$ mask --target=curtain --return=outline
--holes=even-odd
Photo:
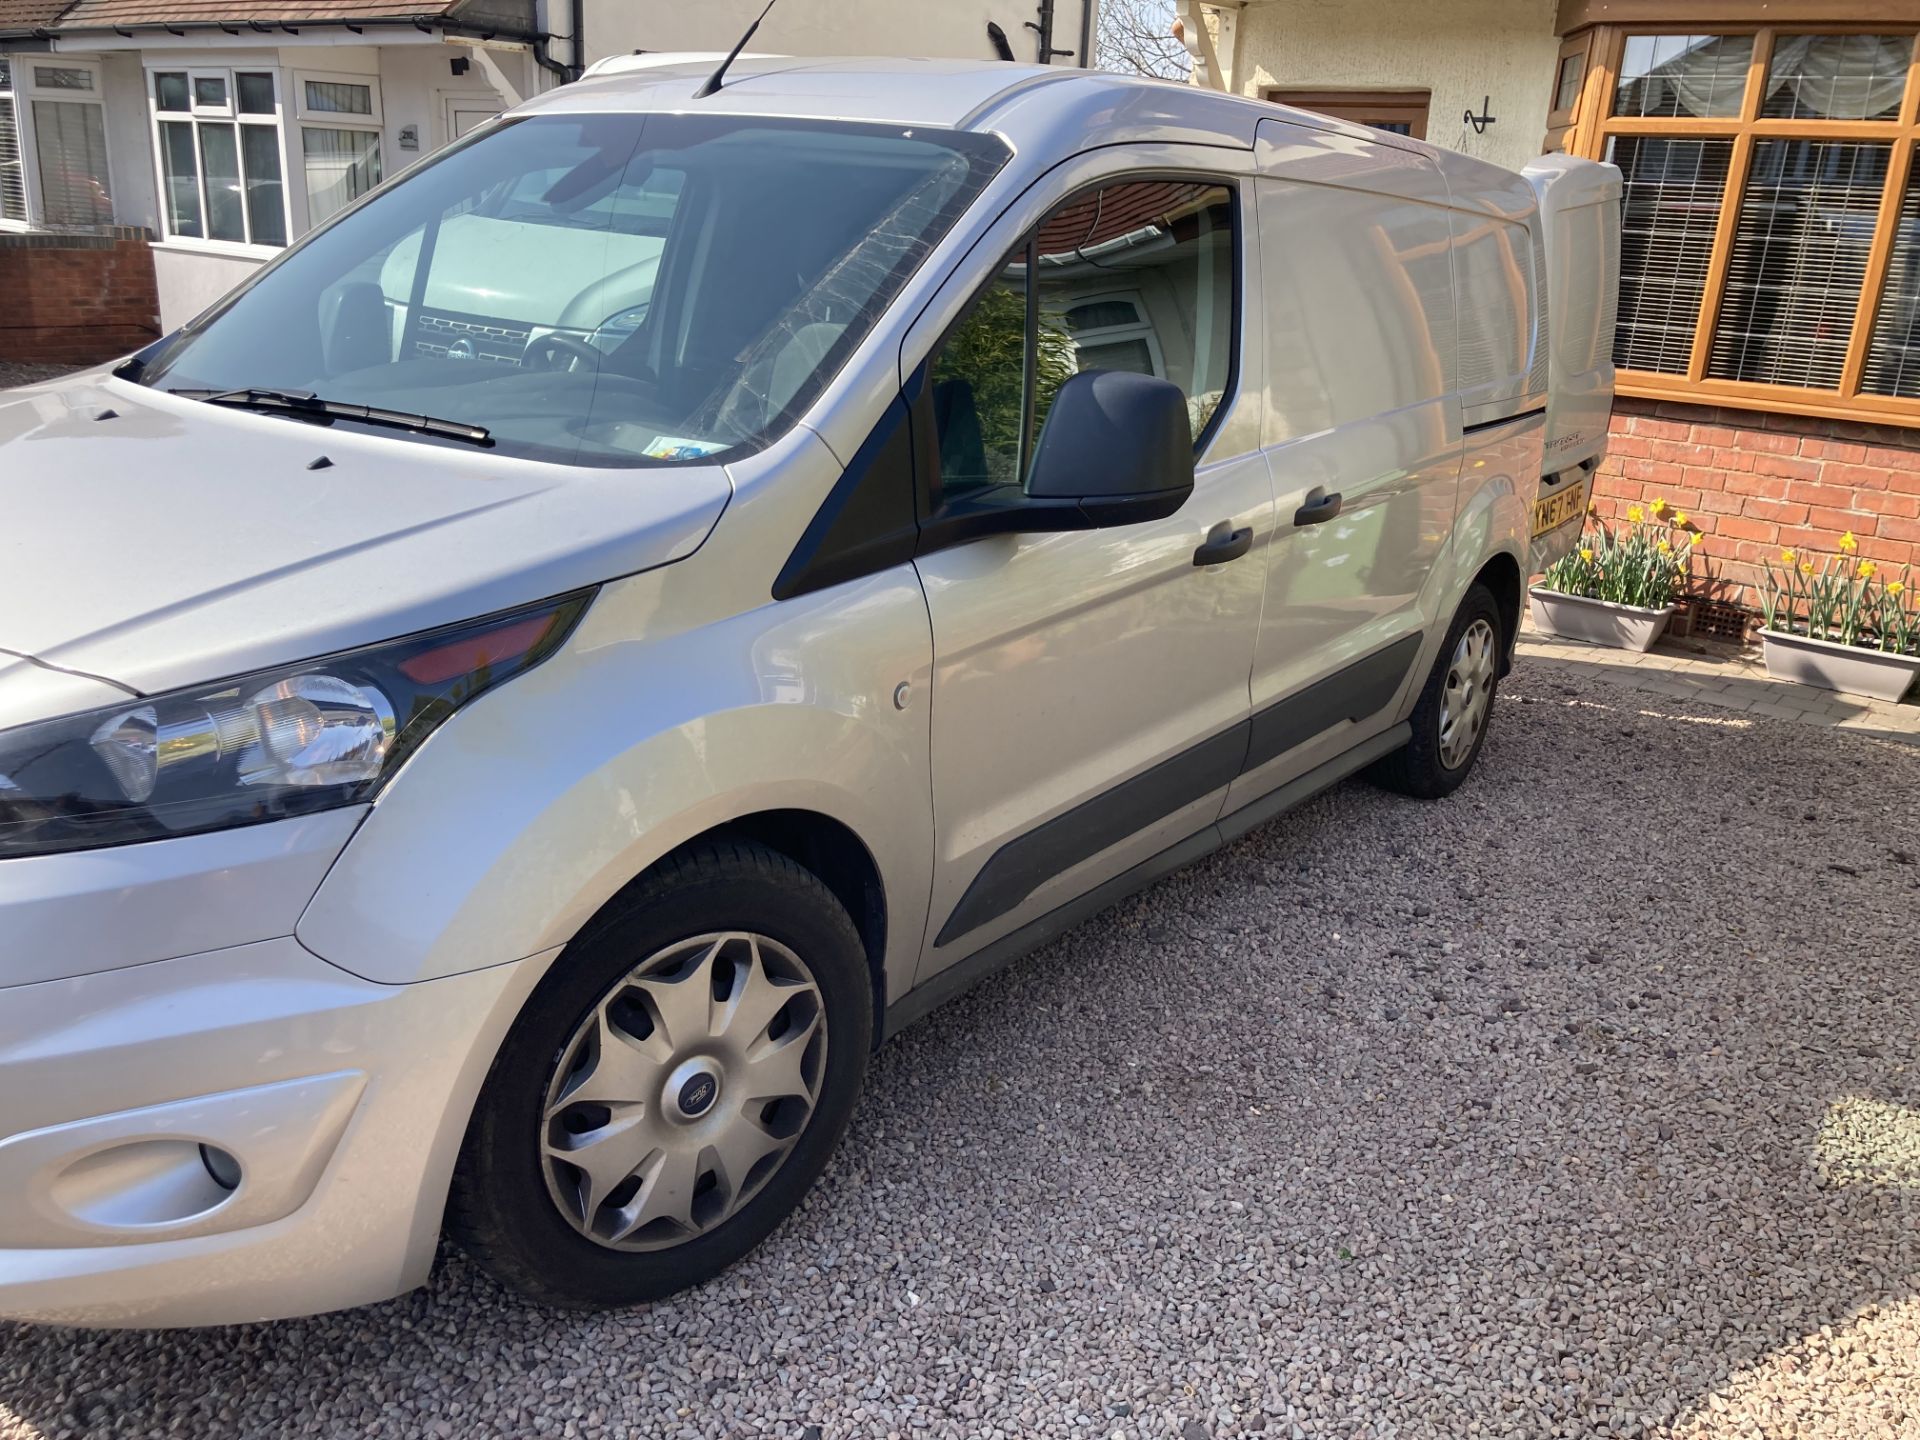
[[[310,209],[309,224],[319,224],[379,184],[382,177],[379,137],[376,132],[302,127],[305,176]]]
[[[1895,117],[1904,89],[1914,41],[1909,36],[1843,35],[1781,36],[1776,43],[1761,114],[1769,116],[1850,120]]]
[[[1671,115],[1726,118],[1738,115],[1752,57],[1753,38],[1743,36],[1630,36],[1619,113],[1638,115]]]
[[[1901,99],[1913,46],[1912,37],[1867,35],[1781,35],[1776,42],[1761,111],[1765,117],[1849,120],[1894,117]],[[1750,36],[1630,36],[1619,114],[1727,117],[1738,115],[1754,44]]]

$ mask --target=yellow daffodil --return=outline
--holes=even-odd
[[[1803,575],[1813,575],[1815,567],[1811,561],[1803,561],[1800,566],[1800,570]]]
[[[1667,503],[1663,498],[1655,497],[1651,503],[1651,513],[1656,517],[1662,516],[1667,509]]]
[[[1590,548],[1582,547],[1579,552],[1580,557],[1583,562],[1592,563],[1594,556],[1594,551]]]
[[[1796,558],[1796,552],[1791,549],[1783,549],[1780,558],[1782,563],[1790,565],[1793,564]]]
[[[1888,595],[1896,598],[1903,594],[1906,587],[1902,581],[1894,581],[1887,584],[1885,588]]]
[[[1839,542],[1839,547],[1842,551],[1850,554],[1857,550],[1858,543],[1852,532],[1848,531],[1844,533]]]
[[[1672,549],[1670,542],[1663,539],[1658,542],[1656,547],[1658,552],[1662,554],[1670,554]]]
[[[1871,579],[1878,568],[1873,561],[1861,561],[1856,571],[1859,579]]]
[[[1627,517],[1631,523],[1641,523],[1645,517],[1645,513],[1642,507],[1638,505],[1634,505],[1628,508]]]
[[[1685,528],[1689,523],[1689,517],[1687,513],[1683,512],[1677,512],[1674,517],[1673,522],[1677,527]]]

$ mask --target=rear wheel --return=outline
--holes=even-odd
[[[871,1044],[872,1008],[864,950],[848,915],[824,884],[792,860],[758,846],[722,844],[698,849],[668,864],[570,946],[509,1033],[483,1090],[457,1168],[448,1226],[458,1241],[499,1279],[534,1299],[559,1305],[614,1306],[652,1300],[710,1278],[756,1245],[796,1206],[819,1174],[849,1121]]]
[[[1412,735],[1407,745],[1370,768],[1367,777],[1386,788],[1419,798],[1434,799],[1452,793],[1469,775],[1484,741],[1492,715],[1505,639],[1500,608],[1488,588],[1475,583],[1463,599],[1410,719]]]

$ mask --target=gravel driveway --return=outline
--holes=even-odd
[[[1524,664],[1505,688],[1479,777],[1448,803],[1421,807],[1353,783],[1070,934],[882,1051],[847,1145],[809,1205],[766,1248],[700,1293],[625,1316],[558,1314],[525,1309],[451,1255],[430,1289],[360,1313],[213,1333],[66,1333],[0,1328],[0,1438],[65,1435],[1166,1437],[1913,1436],[1920,1433],[1920,748],[1675,703],[1601,682],[1574,686]]]
[[[47,365],[0,361],[0,390],[52,379],[72,371],[75,367],[68,365]]]

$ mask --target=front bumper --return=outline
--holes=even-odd
[[[498,1043],[541,964],[526,961],[404,987],[368,983],[318,959],[290,938],[0,991],[0,1317],[71,1324],[133,1326],[216,1324],[287,1317],[383,1300],[427,1279],[448,1184],[471,1107]],[[238,1185],[226,1190],[202,1161],[201,1145],[223,1152],[240,1173]]]

